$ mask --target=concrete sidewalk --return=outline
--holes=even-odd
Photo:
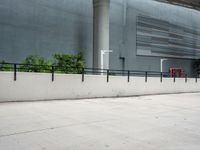
[[[125,98],[96,99],[82,100],[52,101],[40,102],[18,103],[0,103],[0,150],[200,150],[200,93],[194,93],[192,94],[162,95],[154,96],[133,97]]]

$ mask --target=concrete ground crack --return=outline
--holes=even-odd
[[[36,132],[39,132],[49,130],[53,130],[61,128],[69,127],[74,126],[85,125],[94,124],[98,123],[105,122],[113,120],[117,120],[115,119],[111,119],[107,120],[96,121],[90,122],[84,122],[77,124],[71,124],[59,126],[52,127],[40,129],[31,130],[27,131],[19,132],[8,134],[6,134],[0,135],[0,138],[11,136],[25,134]]]

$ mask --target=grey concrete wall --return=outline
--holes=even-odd
[[[180,24],[182,25],[200,29],[200,12],[198,11],[182,7],[171,5],[150,0],[111,0],[111,18],[110,45],[110,49],[114,49],[114,53],[111,56],[110,62],[111,68],[115,68],[122,69],[122,60],[119,59],[120,56],[125,57],[125,69],[147,70],[160,71],[160,59],[164,57],[151,57],[137,56],[136,51],[136,18],[139,14],[141,15],[145,15],[153,17],[172,22],[176,24]],[[178,59],[168,58],[169,60],[164,63],[164,71],[168,71],[169,66],[178,67],[182,66],[186,72],[190,73],[191,71],[192,60],[186,59]]]
[[[126,76],[111,76],[108,83],[105,76],[101,75],[86,75],[83,83],[81,79],[81,75],[69,75],[55,74],[55,80],[53,83],[51,80],[51,74],[33,73],[17,73],[17,81],[13,81],[13,73],[9,72],[0,72],[0,102],[13,101],[19,101],[40,100],[63,99],[91,98],[102,97],[113,97],[141,95],[150,94],[180,93],[181,92],[200,92],[200,82],[196,83],[194,79],[189,78],[187,83],[185,83],[185,79],[183,78],[176,79],[176,81],[174,84],[173,78],[163,78],[162,84],[159,77],[152,77],[148,78],[148,82],[145,82],[145,77],[131,77],[129,83]]]
[[[57,52],[74,53],[83,50],[87,59],[87,66],[91,66],[92,62],[92,19],[92,0],[25,0],[1,0],[0,3],[0,60],[5,60],[11,62],[19,62],[24,59],[28,55],[35,54],[43,56],[47,58],[51,58],[53,53]]]
[[[11,62],[19,62],[28,55],[33,54],[41,55],[47,58],[51,58],[52,54],[56,52],[75,53],[82,50],[84,51],[86,60],[86,67],[92,67],[93,46],[92,42],[93,36],[92,0],[14,0],[0,0],[0,60],[5,60]],[[200,12],[190,9],[161,3],[151,0],[111,0],[110,21],[110,49],[114,50],[110,55],[110,68],[117,69],[122,69],[122,60],[119,59],[120,56],[125,57],[125,69],[146,70],[160,71],[160,57],[144,57],[136,55],[136,16],[139,14],[147,15],[158,18],[165,19],[172,22],[181,24],[195,28],[200,28]],[[191,60],[185,59],[169,59],[164,66],[164,71],[167,71],[169,66],[179,67],[181,64],[187,72],[191,72]]]

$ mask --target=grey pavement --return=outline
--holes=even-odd
[[[191,94],[160,95],[152,96],[131,97],[123,98],[115,98],[95,99],[77,100],[55,101],[11,103],[0,103],[0,150],[200,150],[200,93],[195,93]]]

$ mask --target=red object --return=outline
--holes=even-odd
[[[184,71],[182,67],[178,68],[173,68],[172,66],[169,70],[170,77],[182,77],[180,78],[184,77]]]

